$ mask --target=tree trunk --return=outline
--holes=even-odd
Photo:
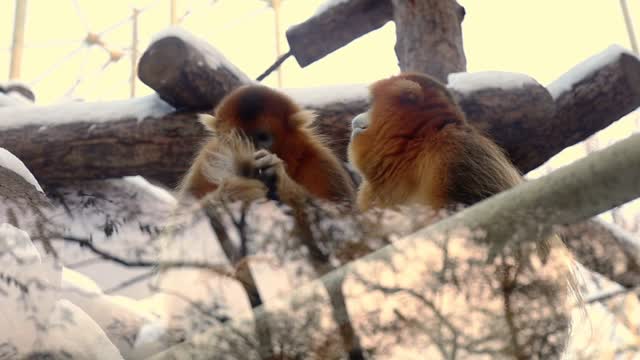
[[[399,60],[400,68],[403,72],[411,71],[429,74],[446,84],[448,74],[466,71],[466,60],[463,47],[461,24],[464,17],[464,8],[454,0],[393,0],[393,15],[396,26],[397,37],[395,51]]]

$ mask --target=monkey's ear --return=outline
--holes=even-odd
[[[217,119],[213,116],[209,114],[198,114],[198,121],[202,124],[209,130],[214,130],[215,125],[217,121]]]
[[[290,126],[296,128],[301,128],[309,126],[314,121],[315,115],[312,111],[304,110],[301,111],[297,112],[290,116],[289,121]]]
[[[408,104],[419,104],[423,97],[423,92],[421,86],[417,83],[413,81],[406,79],[398,79],[391,84],[392,88],[391,89],[393,96],[398,98],[402,102]]]
[[[405,104],[419,104],[423,98],[423,91],[420,84],[411,80],[399,77],[391,77],[391,78],[374,83],[371,88],[371,93],[374,99],[379,98],[379,99],[390,98],[398,100]]]

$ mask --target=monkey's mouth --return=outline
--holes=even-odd
[[[363,132],[368,128],[369,124],[369,117],[368,113],[362,113],[358,115],[352,120],[352,132],[351,137],[352,139],[356,136]]]

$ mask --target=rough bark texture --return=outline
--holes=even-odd
[[[20,128],[6,130],[0,133],[0,144],[21,159],[43,185],[63,184],[75,181],[119,177],[137,174],[173,187],[188,168],[194,152],[205,133],[203,128],[195,119],[195,114],[177,114],[155,119],[149,118],[140,122],[135,119],[124,119],[106,123],[90,123],[86,122],[63,124],[48,127],[42,131],[38,131],[40,125],[31,125]]]
[[[544,154],[523,166],[523,170],[528,171],[542,164],[545,160],[566,148],[587,138],[640,106],[640,60],[635,56],[628,54],[621,54],[618,60],[598,69],[589,76],[579,81],[570,91],[559,94],[555,100],[556,104],[556,115],[551,126],[546,133],[540,135],[547,139],[536,150]],[[548,87],[553,88],[553,84]]]
[[[229,68],[222,63],[213,68],[207,60],[207,55],[178,37],[165,37],[151,44],[140,60],[138,70],[138,75],[141,81],[156,91],[161,98],[177,109],[206,110],[213,108],[222,97],[234,88],[247,82],[246,76],[235,69]]]
[[[41,237],[44,233],[44,225],[48,221],[46,210],[51,208],[51,204],[44,193],[40,192],[31,184],[19,175],[10,170],[0,166],[0,224],[7,223],[27,232],[32,237]],[[42,243],[46,252],[52,252],[51,244],[44,240]]]
[[[337,4],[299,24],[288,29],[286,35],[292,53],[300,66],[304,67],[320,59],[365,34],[379,28],[392,19],[392,9],[390,0],[352,0]]]
[[[395,50],[402,71],[415,71],[429,74],[446,83],[448,74],[456,72],[462,72],[466,70],[466,60],[463,47],[461,25],[464,15],[464,8],[454,0],[393,0],[393,15],[396,26],[397,39]]]
[[[546,146],[549,140],[547,135],[553,132],[556,124],[552,121],[555,111],[555,105],[549,92],[540,84],[531,83],[522,87],[509,89],[488,88],[471,93],[463,94],[453,91],[456,98],[471,123],[489,135],[503,148],[507,151],[511,159],[521,171],[526,172],[532,169],[529,165],[541,160],[546,161],[550,156],[541,153],[537,150]]]
[[[567,246],[578,261],[588,269],[626,287],[637,287],[640,283],[640,242],[631,235],[614,225],[608,224],[600,220],[595,219],[586,222],[572,225],[563,231],[563,237]]]

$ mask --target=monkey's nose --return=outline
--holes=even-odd
[[[363,129],[367,128],[369,124],[369,116],[367,112],[357,115],[352,121],[352,128],[354,129],[358,128]]]

